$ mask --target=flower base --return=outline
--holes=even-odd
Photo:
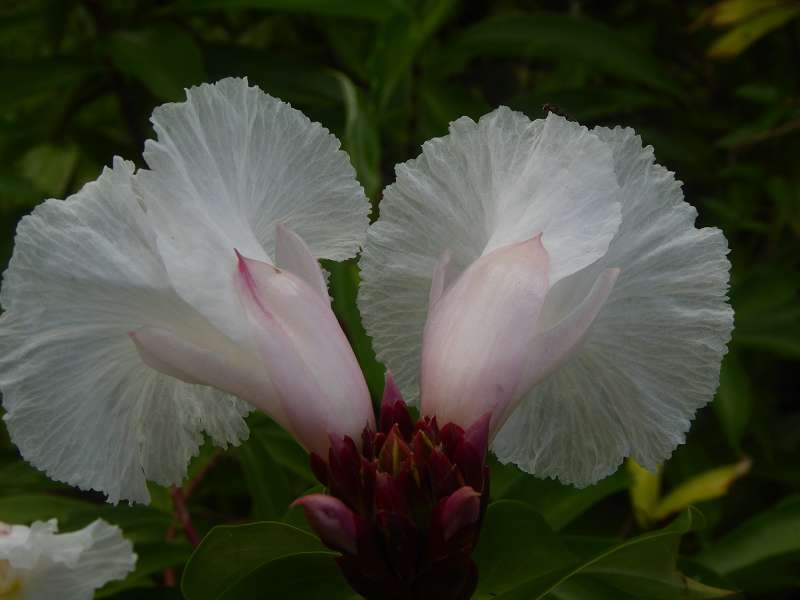
[[[470,556],[475,547],[489,495],[489,470],[485,463],[489,428],[488,414],[467,430],[451,423],[439,427],[435,418],[425,417],[413,424],[406,405],[391,379],[387,376],[387,385],[382,404],[379,431],[364,430],[360,447],[349,437],[332,439],[327,461],[315,453],[311,455],[311,466],[316,476],[327,489],[327,494],[315,494],[299,498],[294,504],[303,506],[311,526],[327,546],[342,553],[336,560],[343,574],[354,589],[369,600],[459,600],[471,598],[477,584],[477,568]]]

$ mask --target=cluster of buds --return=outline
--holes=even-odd
[[[337,559],[340,569],[352,587],[367,599],[398,600],[416,599],[459,600],[471,598],[477,584],[477,569],[470,556],[475,547],[489,495],[489,470],[485,462],[489,436],[489,414],[465,430],[452,422],[440,427],[434,417],[424,417],[414,424],[402,396],[388,375],[381,409],[379,431],[364,429],[360,446],[350,437],[332,438],[327,461],[317,454],[311,454],[311,465],[316,476],[327,489],[327,494],[315,494],[299,498],[294,504],[303,506],[311,527],[328,547],[342,554]]]

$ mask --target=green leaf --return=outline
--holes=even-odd
[[[588,580],[605,588],[612,588],[615,594],[607,597],[621,597],[646,598],[650,600],[669,600],[681,598],[710,598],[727,596],[733,592],[708,587],[688,579],[676,570],[677,550],[682,536],[697,527],[698,519],[702,522],[701,514],[693,509],[689,509],[664,529],[630,539],[600,553],[591,559],[577,566],[554,571],[529,580],[508,593],[497,596],[498,600],[530,600],[543,598],[554,592],[554,597],[570,597],[558,592],[562,585],[574,586],[576,579],[581,582]]]
[[[80,59],[55,58],[41,61],[0,61],[0,81],[5,82],[0,87],[0,107],[7,109],[12,108],[34,97],[38,98],[51,97],[63,88],[75,85],[98,71],[98,67],[84,58]]]
[[[503,498],[519,500],[525,502],[539,512],[553,530],[560,530],[582,514],[593,505],[605,498],[627,488],[630,480],[625,470],[620,470],[616,473],[587,488],[579,489],[551,479],[540,479],[521,472],[514,482],[509,484],[502,494]]]
[[[314,536],[294,527],[278,522],[262,522],[247,525],[215,527],[202,541],[185,567],[181,585],[184,596],[189,600],[210,600],[219,598],[242,580],[277,559],[298,553],[323,551],[322,543]]]
[[[95,599],[111,597],[125,590],[149,585],[151,576],[168,568],[183,565],[192,553],[192,548],[188,543],[174,542],[168,543],[161,541],[144,544],[136,544],[135,549],[138,557],[135,570],[128,577],[121,581],[113,581],[96,592]]]
[[[19,166],[21,174],[29,180],[35,187],[51,197],[63,197],[75,172],[79,157],[79,148],[74,144],[65,144],[43,143],[32,148],[20,159]]]
[[[660,500],[652,509],[651,515],[654,520],[658,521],[687,508],[691,505],[724,496],[735,481],[749,472],[751,465],[750,459],[744,458],[737,463],[712,469],[699,474],[681,483]]]
[[[243,0],[186,0],[168,8],[170,12],[174,11],[189,12],[213,10],[244,9],[251,9],[275,11],[286,11],[312,14],[321,16],[344,17],[372,20],[383,20],[404,7],[400,0]]]
[[[737,56],[762,37],[792,20],[800,17],[800,6],[791,4],[784,6],[779,6],[745,21],[733,28],[714,42],[709,50],[709,56],[717,58],[729,58]]]
[[[539,514],[531,507],[523,502],[500,500],[488,506],[478,545],[474,554],[474,560],[478,566],[479,576],[477,598],[491,598],[533,577],[573,564],[577,560]]]
[[[325,551],[294,554],[274,560],[248,575],[232,586],[221,596],[219,600],[240,600],[246,598],[256,598],[267,597],[285,600],[354,600],[361,597],[353,592],[340,573],[334,559],[335,553]]]
[[[661,468],[659,467],[655,473],[642,468],[633,458],[628,458],[625,463],[632,482],[629,491],[635,518],[640,527],[647,528],[653,519],[653,513],[659,501],[661,486]]]
[[[348,153],[357,173],[359,180],[365,188],[367,196],[374,198],[381,186],[380,164],[381,150],[374,107],[369,102],[365,94],[343,73],[337,71],[333,73],[339,82],[345,108],[346,118],[343,139],[343,147]]]
[[[380,109],[385,109],[401,81],[411,75],[412,67],[419,53],[433,34],[439,29],[456,6],[455,0],[426,0],[414,15],[400,15],[385,23],[379,35],[371,62],[371,83],[375,91],[376,103]]]
[[[273,458],[270,448],[269,438],[258,429],[254,429],[246,443],[239,448],[239,455],[248,487],[251,493],[252,503],[252,516],[258,520],[279,520],[287,510],[292,499],[289,492],[287,477],[283,470]]]
[[[744,570],[787,555],[797,555],[800,551],[800,497],[795,496],[787,499],[770,509],[750,519],[716,542],[696,557],[696,561],[717,573],[728,576]]]
[[[384,382],[385,368],[376,358],[372,346],[371,341],[362,324],[360,314],[356,305],[356,300],[359,283],[359,269],[354,261],[337,262],[325,261],[324,265],[331,275],[329,287],[332,298],[334,311],[341,324],[361,367],[373,399],[378,400],[381,396]]]
[[[721,369],[719,390],[712,405],[716,413],[717,417],[731,447],[738,451],[741,447],[741,440],[746,431],[752,414],[754,402],[753,392],[749,377],[744,365],[736,352],[729,352],[725,358]]]
[[[680,87],[665,74],[659,62],[646,51],[630,43],[621,33],[598,22],[561,14],[540,13],[503,15],[487,19],[463,31],[436,60],[438,67],[449,73],[461,71],[464,63],[475,57],[490,56],[545,59],[555,61],[570,60],[582,63],[619,78],[643,84],[674,95],[680,94]]]
[[[201,83],[206,79],[202,53],[190,35],[178,27],[163,25],[139,30],[114,32],[108,41],[107,50],[112,63],[122,72],[138,80],[148,88],[152,94],[163,100],[176,101],[184,98],[184,88]]]

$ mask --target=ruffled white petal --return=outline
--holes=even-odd
[[[255,260],[274,262],[276,225],[283,224],[303,239],[315,257],[339,260],[354,256],[363,240],[368,222],[369,205],[346,154],[340,148],[339,141],[327,130],[287,104],[269,96],[243,79],[227,79],[189,89],[186,102],[162,105],[153,112],[152,121],[159,140],[146,142],[144,157],[152,170],[139,172],[137,180],[158,236],[158,246],[177,293],[237,343],[247,339],[247,324],[238,313],[239,304],[232,284],[237,264],[234,249]]]
[[[249,410],[243,402],[206,387],[188,384],[160,373],[145,365],[127,333],[148,326],[180,331],[189,341],[201,341],[205,345],[225,344],[224,338],[173,292],[143,210],[131,187],[133,165],[117,159],[113,168],[66,201],[48,200],[19,224],[14,255],[5,275],[0,300],[6,312],[0,318],[0,385],[8,430],[25,459],[57,480],[106,493],[110,500],[148,501],[146,478],[166,485],[181,482],[189,460],[198,450],[204,430],[219,444],[237,443],[248,435],[242,416]]]
[[[553,283],[589,265],[604,254],[620,223],[619,191],[611,149],[587,129],[555,115],[536,121],[502,107],[475,122],[465,117],[451,124],[449,135],[425,142],[421,156],[397,167],[397,181],[384,190],[380,219],[370,228],[362,259],[362,285],[358,302],[368,331],[373,338],[378,356],[388,365],[407,399],[416,399],[420,347],[434,267],[446,249],[451,253],[449,272],[455,277],[479,256],[499,247],[523,241],[543,232],[542,242],[552,259],[550,278]]]
[[[644,148],[632,129],[598,129],[594,132],[613,149],[616,171],[622,190],[622,225],[603,259],[557,285],[550,306],[550,318],[556,320],[576,305],[604,269],[618,267],[622,269],[610,295],[591,328],[582,351],[533,390],[496,438],[493,448],[503,462],[513,462],[528,472],[584,487],[613,472],[627,455],[650,470],[668,457],[683,440],[696,410],[712,399],[718,384],[719,368],[732,329],[733,313],[727,302],[728,276],[727,243],[721,231],[713,228],[695,229],[696,210],[684,201],[680,185],[668,171],[654,162],[652,148]]]
[[[97,520],[81,530],[72,533],[58,534],[55,519],[47,522],[35,522],[30,527],[14,526],[12,536],[0,539],[0,560],[7,560],[21,581],[14,600],[91,600],[95,590],[113,580],[124,579],[135,567],[137,557],[130,542],[123,537],[120,529],[101,520]]]

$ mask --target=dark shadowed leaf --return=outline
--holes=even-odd
[[[325,551],[320,542],[315,536],[283,523],[273,522],[262,522],[248,525],[216,527],[205,537],[185,567],[181,587],[187,600],[210,600],[219,598],[239,582],[277,559],[299,553]]]
[[[181,100],[184,96],[184,88],[201,83],[205,80],[205,70],[201,51],[191,36],[183,30],[172,26],[159,26],[147,29],[115,32],[108,41],[108,53],[112,62],[119,70],[144,84],[158,99],[174,101]]]

